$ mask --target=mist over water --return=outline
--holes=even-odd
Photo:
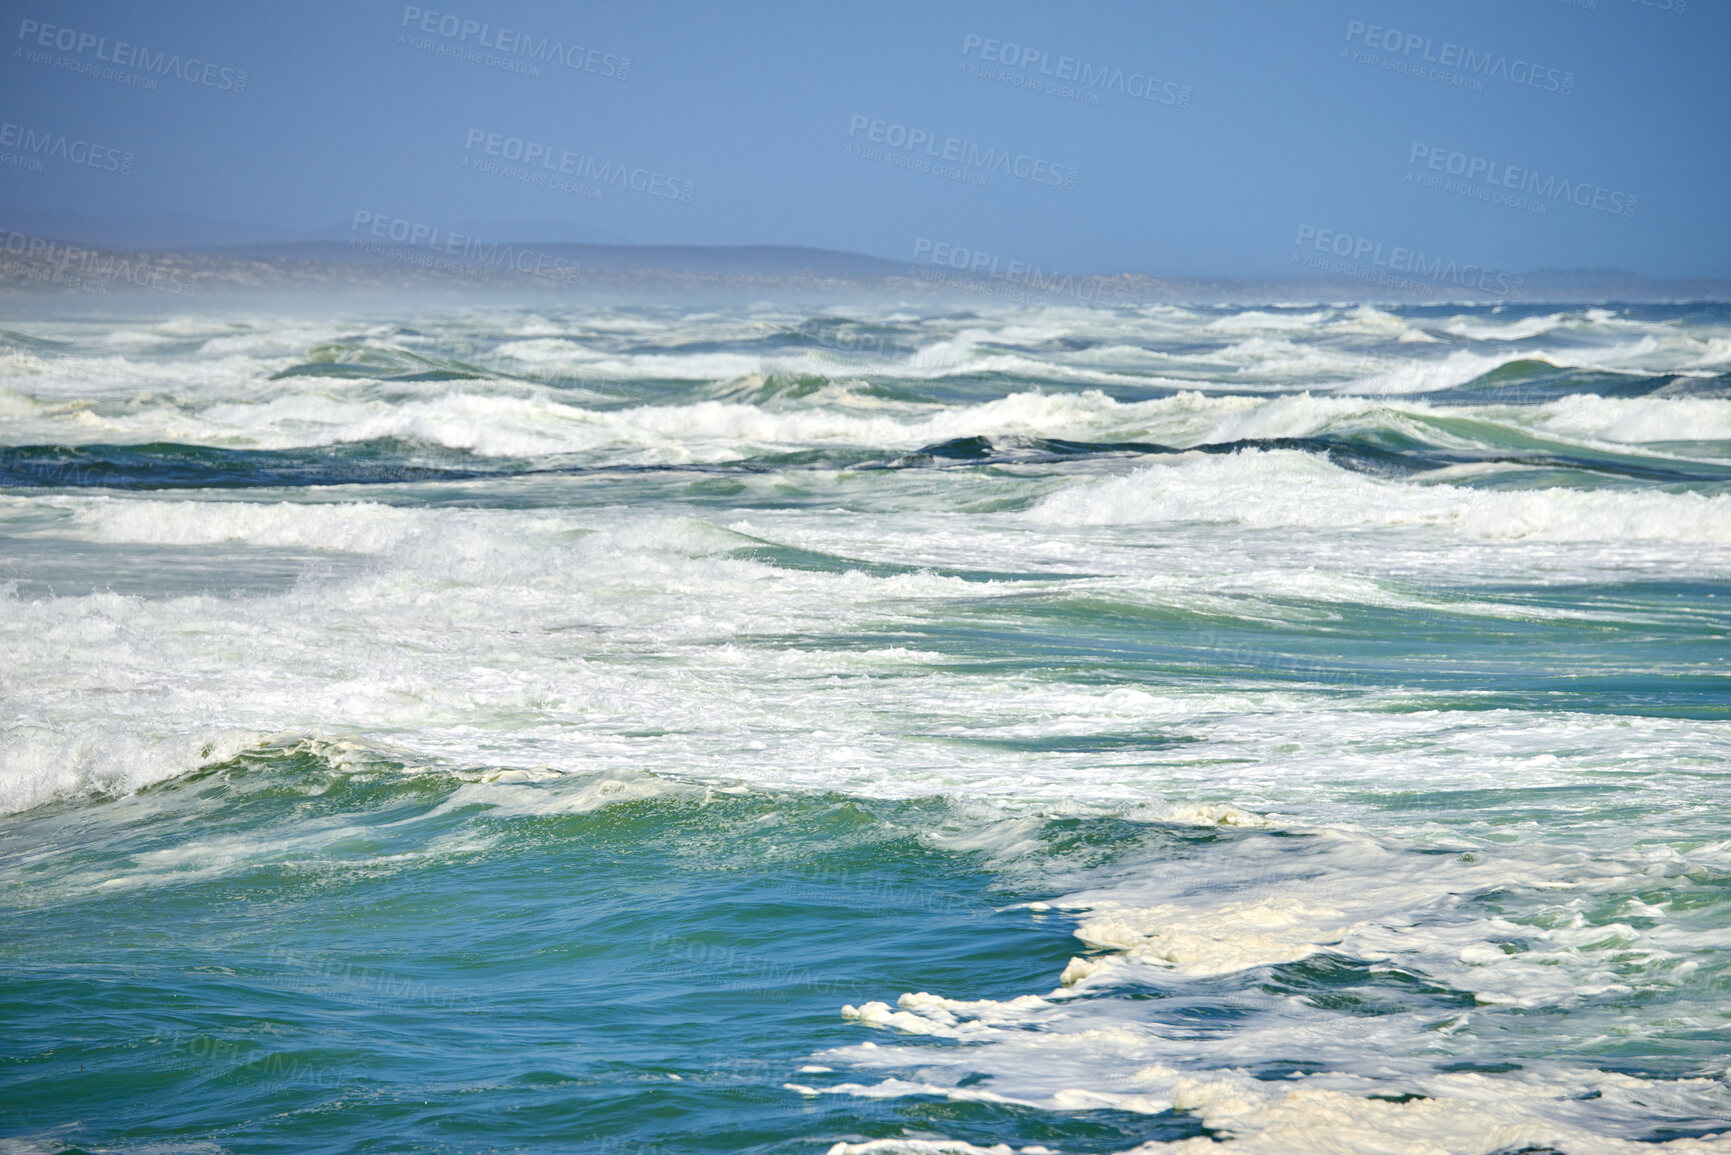
[[[331,311],[233,308],[11,321],[0,357],[0,702],[0,1006],[5,1008],[4,1128],[22,1150],[649,1151],[1114,1151],[1721,1150],[1731,1103],[1725,1065],[1731,860],[1725,776],[1731,696],[1731,317],[1722,305],[1085,308],[493,306]]]

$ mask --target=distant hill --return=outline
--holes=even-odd
[[[460,234],[394,240],[361,231],[344,240],[279,242],[197,247],[124,248],[13,234],[0,253],[0,293],[9,297],[78,294],[113,296],[157,294],[191,300],[239,294],[407,292],[451,296],[641,299],[785,299],[854,297],[952,303],[961,307],[1131,306],[1151,303],[1258,304],[1364,301],[1409,304],[1505,301],[1554,303],[1731,300],[1731,279],[1656,280],[1618,269],[1549,269],[1487,281],[1472,270],[1441,266],[1398,277],[1376,268],[1343,267],[1336,276],[1281,279],[1156,278],[1138,274],[1080,275],[1018,267],[1016,276],[976,274],[939,264],[891,260],[850,252],[790,246],[683,246],[481,241]]]

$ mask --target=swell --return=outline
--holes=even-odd
[[[485,379],[508,375],[473,365],[456,358],[432,356],[389,345],[346,343],[331,343],[310,348],[304,361],[291,365],[271,375],[270,380],[307,377],[359,378],[384,382],[417,382]]]
[[[392,485],[541,476],[636,473],[734,473],[817,467],[839,468],[870,455],[805,452],[778,453],[732,463],[600,464],[559,463],[483,456],[436,445],[383,439],[286,450],[252,450],[172,443],[132,445],[29,445],[0,449],[0,487],[147,490],[274,488],[349,485]]]
[[[1522,358],[1511,360],[1463,384],[1437,390],[1425,395],[1434,403],[1442,405],[1538,405],[1575,395],[1591,395],[1613,398],[1676,398],[1731,399],[1731,372],[1707,376],[1672,373],[1634,373],[1556,365],[1546,360]]]
[[[1316,455],[1350,471],[1384,477],[1407,477],[1461,465],[1495,465],[1572,470],[1626,479],[1670,483],[1717,483],[1731,481],[1731,466],[1667,456],[1633,454],[1526,438],[1531,447],[1458,448],[1425,442],[1396,428],[1373,429],[1295,437],[1250,437],[1178,447],[1145,442],[1093,442],[1017,436],[955,438],[891,459],[887,467],[902,468],[1053,462],[1108,455],[1137,456],[1189,453],[1229,455],[1245,451],[1291,450]]]
[[[746,473],[790,470],[909,469],[1062,464],[1095,458],[1163,456],[1191,453],[1219,456],[1249,451],[1296,451],[1320,457],[1345,470],[1382,478],[1408,478],[1465,465],[1576,473],[1628,482],[1717,486],[1731,481],[1731,464],[1668,455],[1631,453],[1529,437],[1503,439],[1527,443],[1462,447],[1428,442],[1397,428],[1370,428],[1305,436],[1243,437],[1183,446],[1137,441],[1091,441],[1021,435],[977,435],[947,439],[885,460],[869,447],[834,447],[752,454],[733,461],[648,463],[570,460],[566,454],[534,458],[485,456],[447,447],[388,438],[318,447],[260,450],[158,442],[136,445],[24,445],[0,449],[0,486],[22,488],[101,488],[131,490],[224,489],[457,482],[494,478],[625,473]],[[1555,482],[1550,473],[1535,480]]]

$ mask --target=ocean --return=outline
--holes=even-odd
[[[0,1149],[15,1152],[1062,1152],[1699,1152],[1731,1149],[1731,308],[1722,305],[1146,307],[489,305],[219,306],[166,301],[157,312],[39,311],[5,320],[0,340]]]

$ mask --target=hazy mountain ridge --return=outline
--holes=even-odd
[[[116,247],[13,234],[0,254],[0,290],[9,296],[67,294],[135,295],[160,293],[189,299],[216,294],[398,291],[533,295],[854,295],[1017,305],[1130,305],[1185,302],[1253,304],[1353,300],[1411,303],[1467,301],[1626,302],[1731,299],[1731,280],[1712,278],[1655,279],[1622,269],[1547,269],[1516,275],[1484,287],[1441,269],[1428,279],[1349,267],[1337,276],[1286,278],[1160,278],[1139,274],[1096,275],[1016,268],[1012,273],[972,272],[939,263],[900,261],[856,253],[792,246],[693,246],[481,241],[458,234],[416,243],[359,235],[343,241],[303,241],[175,248]]]

